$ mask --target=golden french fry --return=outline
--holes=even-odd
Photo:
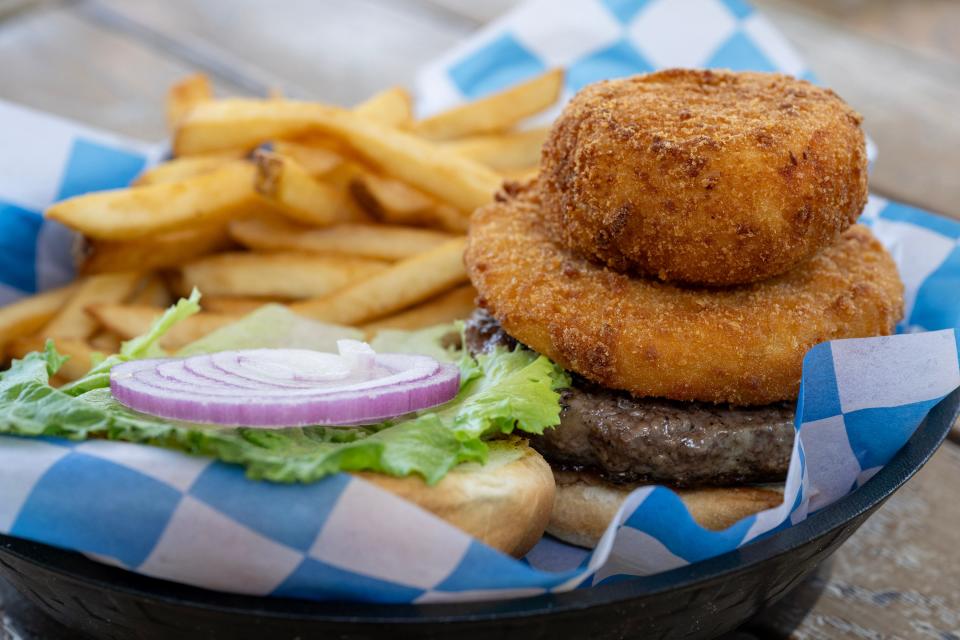
[[[413,119],[412,99],[409,93],[403,87],[393,87],[376,94],[353,108],[354,113],[361,116],[392,127],[401,128],[409,127]]]
[[[73,284],[27,297],[0,308],[0,360],[7,343],[12,340],[30,335],[39,330],[51,320],[76,291],[80,283]]]
[[[470,219],[463,212],[449,205],[436,200],[401,181],[367,172],[356,176],[350,184],[350,192],[360,205],[376,220],[388,224],[423,226],[436,228],[457,234],[466,233]]]
[[[256,172],[254,185],[257,192],[284,214],[293,219],[310,225],[323,226],[360,219],[362,216],[346,194],[314,178],[302,167],[290,158],[274,153],[260,151],[255,156]]]
[[[55,347],[60,354],[69,356],[69,358],[63,365],[57,373],[57,377],[60,381],[67,382],[80,378],[88,372],[92,366],[91,358],[95,350],[83,340],[72,338],[59,338],[54,340]],[[8,346],[11,357],[22,358],[33,351],[44,351],[46,339],[43,335],[34,335],[15,339]]]
[[[371,195],[377,207],[398,215],[411,215],[417,212],[426,212],[433,208],[436,203],[434,199],[399,180],[370,173],[358,178],[367,192]]]
[[[292,304],[291,310],[311,318],[341,324],[359,324],[373,320],[426,300],[468,280],[462,260],[466,239],[462,237],[448,241],[431,250],[396,263],[377,275],[347,287],[326,297]]]
[[[265,140],[294,139],[312,132],[324,133],[343,141],[359,154],[386,173],[468,213],[488,202],[500,185],[500,178],[489,168],[409,133],[389,127],[342,109],[325,105],[301,102],[230,99],[204,103],[196,107],[179,125],[174,142],[178,155],[189,155],[234,149],[252,149]]]
[[[521,169],[526,170],[539,164],[541,149],[550,129],[545,127],[525,131],[480,135],[452,141],[444,145],[460,154],[482,163],[500,172]]]
[[[89,340],[89,345],[92,349],[105,355],[109,355],[119,352],[122,342],[121,338],[113,332],[105,330],[101,330]]]
[[[152,236],[126,241],[114,241],[94,240],[88,242],[80,268],[81,274],[94,274],[138,269],[149,270],[177,267],[190,260],[234,246],[227,233],[225,223],[218,221],[194,227],[159,233]]]
[[[90,276],[81,281],[73,294],[66,302],[61,309],[43,328],[38,334],[42,337],[61,339],[68,338],[85,340],[93,335],[98,327],[97,322],[86,313],[86,308],[92,305],[119,302],[128,298],[134,290],[141,276],[135,272],[124,272]]]
[[[437,231],[398,226],[359,224],[343,224],[321,229],[310,229],[275,218],[262,218],[234,221],[229,228],[230,235],[241,244],[251,249],[263,251],[300,251],[329,254],[338,254],[392,261],[403,259],[428,250],[450,239],[451,235]]]
[[[249,209],[258,201],[253,187],[254,167],[248,162],[236,161],[209,173],[172,183],[165,183],[92,193],[71,198],[55,204],[47,210],[46,216],[58,221],[91,237],[106,240],[127,240],[210,222],[221,221]]]
[[[266,297],[232,296],[214,296],[204,295],[202,301],[203,310],[215,313],[242,316],[254,311],[265,305],[286,302],[278,298]]]
[[[139,284],[133,293],[126,301],[131,304],[138,304],[152,306],[164,309],[168,307],[174,302],[170,293],[162,277],[157,274],[148,274]]]
[[[410,309],[361,326],[370,338],[382,329],[416,330],[440,324],[444,324],[469,317],[475,307],[476,290],[470,285],[464,285],[438,296]]]
[[[431,211],[430,220],[427,225],[432,227],[436,227],[455,234],[463,234],[467,232],[469,225],[469,217],[464,216],[462,212],[444,203],[438,203],[436,207]]]
[[[184,285],[188,288],[196,288],[211,295],[232,296],[267,296],[283,298],[314,298],[328,295],[350,284],[370,277],[386,269],[386,263],[371,259],[341,256],[325,256],[306,253],[255,253],[243,252],[218,254],[187,264],[182,270]]]
[[[89,307],[88,311],[99,323],[125,340],[131,339],[147,332],[163,311],[150,306],[115,304],[102,304]],[[159,342],[164,349],[175,350],[223,326],[239,319],[239,316],[203,312],[189,317],[175,325]]]
[[[278,140],[273,142],[274,152],[291,157],[315,177],[327,174],[339,166],[346,159],[353,159],[354,154],[348,145],[329,136],[311,135],[294,141]],[[353,113],[382,124],[398,128],[406,128],[412,123],[412,100],[408,92],[399,86],[378,93],[353,108]]]
[[[182,118],[198,104],[211,100],[213,96],[213,89],[208,77],[200,72],[187,77],[173,85],[168,92],[166,106],[166,118],[168,129],[173,131]]]
[[[559,99],[563,87],[564,73],[559,69],[554,69],[534,78],[487,97],[467,103],[424,119],[414,124],[413,131],[428,139],[443,140],[510,129],[523,119],[546,109]]]
[[[505,181],[514,181],[525,182],[537,176],[539,172],[539,166],[531,166],[528,167],[506,170],[501,171],[501,175]]]
[[[174,182],[209,173],[224,166],[232,161],[242,159],[244,155],[242,152],[221,152],[219,153],[209,154],[178,158],[161,163],[144,171],[133,181],[132,185],[137,186]]]
[[[274,143],[274,151],[282,156],[289,157],[315,178],[328,174],[339,166],[344,160],[343,156],[335,151],[328,148],[297,141],[278,141]]]

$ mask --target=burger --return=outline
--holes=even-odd
[[[568,372],[559,426],[531,437],[531,445],[551,464],[557,487],[548,531],[565,542],[594,547],[631,489],[654,482],[676,488],[699,524],[719,530],[750,514],[779,504],[794,441],[794,413],[806,351],[827,340],[891,334],[902,315],[903,289],[894,262],[866,226],[855,224],[867,198],[867,163],[860,116],[831,91],[779,74],[670,70],[587,86],[574,97],[554,125],[543,149],[539,177],[525,183],[506,183],[493,202],[473,214],[465,260],[470,278],[478,292],[478,308],[464,328],[465,347],[474,354],[526,349],[541,354]]]

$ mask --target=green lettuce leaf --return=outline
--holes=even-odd
[[[0,432],[26,436],[55,436],[78,440],[97,437],[171,448],[245,466],[249,477],[277,482],[312,482],[339,471],[372,471],[397,476],[417,474],[432,484],[463,462],[485,462],[488,452],[487,440],[516,431],[538,433],[559,423],[560,404],[557,390],[569,384],[566,374],[549,360],[524,349],[510,351],[503,349],[474,359],[464,353],[460,359],[461,387],[456,398],[439,407],[370,427],[312,427],[269,430],[246,428],[227,428],[166,420],[137,412],[120,405],[109,392],[109,366],[136,357],[154,357],[156,341],[173,323],[160,320],[146,337],[125,344],[121,353],[109,358],[68,389],[56,389],[47,383],[64,360],[48,342],[46,352],[31,354],[0,375]],[[410,335],[409,344],[422,344],[426,337]],[[234,348],[242,345],[231,339],[224,342]],[[435,332],[430,339],[439,340],[442,332]],[[181,308],[181,318],[190,314]]]
[[[449,344],[448,336],[456,337],[460,332],[460,327],[455,324],[444,324],[416,331],[408,331],[389,329],[379,331],[370,342],[372,348],[377,352],[390,353],[402,353],[428,355],[442,362],[457,362],[461,351]]]
[[[353,328],[327,324],[305,318],[278,304],[268,304],[249,314],[240,320],[217,330],[182,348],[177,354],[187,356],[229,350],[256,348],[296,348],[335,352],[337,339],[363,340],[363,332]]]
[[[88,373],[81,378],[61,387],[61,391],[74,396],[80,395],[93,389],[109,387],[109,373],[114,365],[136,359],[163,357],[167,355],[159,346],[158,342],[175,324],[200,311],[200,294],[195,288],[188,299],[181,299],[154,322],[149,331],[143,335],[123,343],[119,353],[104,358],[94,365]]]

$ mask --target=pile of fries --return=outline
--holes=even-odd
[[[488,202],[504,180],[535,175],[546,128],[520,130],[521,122],[557,103],[564,83],[561,71],[551,71],[510,89],[421,120],[414,120],[409,93],[400,88],[387,89],[352,109],[271,97],[264,99],[215,99],[208,78],[195,74],[174,86],[168,94],[167,117],[173,141],[173,159],[144,171],[129,188],[83,195],[54,204],[45,214],[84,235],[76,282],[0,308],[0,354],[4,360],[38,350],[49,337],[70,360],[57,377],[63,383],[85,373],[96,353],[116,352],[121,342],[145,332],[164,307],[196,286],[203,294],[203,310],[166,335],[163,346],[173,351],[267,303],[280,303],[309,318],[362,328],[370,334],[385,328],[418,329],[468,316],[475,296],[461,261],[471,211]]]

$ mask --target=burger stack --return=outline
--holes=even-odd
[[[903,289],[892,259],[866,227],[855,224],[867,197],[866,154],[860,116],[831,91],[779,74],[670,70],[587,86],[574,97],[554,126],[543,150],[540,176],[527,184],[507,184],[494,202],[473,215],[466,261],[480,307],[466,327],[469,349],[528,348],[547,356],[572,374],[560,425],[531,443],[553,467],[558,487],[549,532],[571,543],[593,547],[628,492],[640,484],[659,483],[675,487],[701,525],[720,529],[747,515],[779,503],[794,439],[793,417],[805,352],[826,340],[890,334],[902,315]]]

